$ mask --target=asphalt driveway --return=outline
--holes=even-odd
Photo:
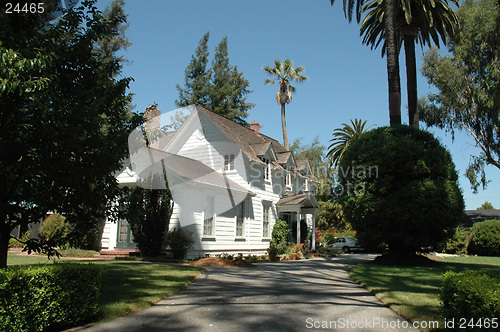
[[[401,330],[409,323],[380,303],[374,296],[349,279],[347,272],[349,265],[371,260],[376,256],[367,254],[352,254],[334,258],[282,262],[278,263],[260,263],[257,268],[248,269],[240,268],[211,268],[186,289],[143,311],[86,329],[85,332],[104,331],[281,331],[341,330],[346,329],[352,331],[394,331]]]

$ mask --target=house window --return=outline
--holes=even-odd
[[[244,236],[245,210],[245,201],[242,201],[236,208],[236,237],[242,237]]]
[[[264,161],[266,165],[264,169],[264,178],[266,181],[270,181],[271,175],[270,161],[269,160],[264,158],[263,161]]]
[[[215,224],[214,205],[214,196],[205,196],[204,207],[204,214],[203,235],[206,236],[214,236],[215,234],[214,229]]]
[[[230,154],[228,155],[224,155],[224,170],[226,171],[230,171],[235,169],[234,166],[234,154]]]
[[[263,204],[263,232],[262,234],[263,238],[269,238],[270,236],[270,222],[271,210],[271,206],[268,204]]]
[[[291,186],[291,174],[288,167],[286,168],[287,172],[285,174],[285,185],[287,186]]]

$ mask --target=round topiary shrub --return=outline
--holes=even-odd
[[[500,220],[486,220],[486,221],[475,223],[471,229],[471,241],[468,249],[470,253],[479,255],[494,256],[500,256]]]
[[[379,127],[362,135],[350,145],[340,162],[338,170],[339,182],[336,192],[342,205],[346,221],[351,223],[361,244],[368,249],[375,249],[387,245],[390,252],[412,254],[424,247],[433,246],[444,240],[448,234],[453,234],[452,230],[460,219],[464,206],[462,194],[458,184],[458,176],[449,153],[431,133],[408,126]]]

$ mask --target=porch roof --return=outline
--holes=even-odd
[[[288,191],[276,204],[280,209],[280,207],[284,208],[288,206],[300,206],[303,210],[303,208],[307,208],[318,209],[319,205],[316,199],[314,194],[310,192],[304,192]]]

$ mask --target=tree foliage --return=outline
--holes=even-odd
[[[440,38],[445,45],[447,36],[453,36],[454,31],[458,24],[458,19],[455,13],[446,0],[397,0],[395,13],[398,50],[404,45],[406,66],[409,120],[409,124],[418,128],[419,122],[417,108],[417,72],[415,52],[415,42],[422,46],[434,44],[439,47]],[[384,0],[370,0],[365,2],[362,10],[366,14],[361,24],[360,34],[364,35],[363,43],[376,49],[383,40],[382,55],[383,57],[387,48],[384,17],[385,9]],[[458,0],[449,0],[457,6]]]
[[[242,73],[238,71],[237,66],[230,65],[229,61],[227,35],[223,38],[216,48],[211,68],[207,68],[209,53],[208,49],[209,31],[202,38],[188,66],[185,71],[185,80],[184,87],[176,86],[179,93],[179,99],[175,101],[178,107],[187,106],[193,104],[200,104],[206,106],[216,113],[242,124],[246,124],[247,111],[255,105],[246,102],[247,95],[251,92],[249,89],[249,81],[245,79]]]
[[[486,201],[486,202],[481,205],[481,206],[476,209],[478,210],[493,210],[494,208],[491,202]]]
[[[327,158],[330,158],[330,162],[335,168],[339,163],[343,155],[350,145],[364,133],[368,131],[373,125],[366,128],[367,119],[363,122],[359,119],[351,120],[351,125],[342,122],[343,127],[334,129],[332,134],[333,138],[330,140],[331,144],[328,148]]]
[[[173,200],[169,189],[153,189],[160,187],[153,184],[150,189],[145,189],[149,186],[136,186],[131,189],[127,197],[123,201],[126,206],[126,218],[130,225],[136,243],[143,256],[155,257],[159,255],[163,248],[166,232],[168,231],[170,218],[173,210]],[[155,177],[149,181],[158,181],[159,179]]]
[[[467,169],[466,174],[475,192],[482,183],[483,189],[487,184],[485,169],[487,164],[500,168],[500,4],[494,0],[482,0],[476,1],[466,0],[457,11],[460,25],[454,37],[450,40],[449,47],[450,55],[440,56],[436,49],[432,49],[425,53],[422,72],[433,86],[437,88],[438,93],[432,93],[420,100],[419,108],[420,116],[429,126],[435,126],[449,130],[453,133],[457,130],[464,130],[470,134],[481,151],[479,155],[473,156]]]
[[[128,155],[127,142],[129,132],[141,123],[141,117],[129,112],[130,95],[126,93],[131,78],[116,78],[121,68],[120,59],[112,52],[106,56],[97,50],[99,41],[118,34],[117,27],[125,18],[107,20],[94,6],[95,1],[82,1],[81,5],[69,10],[60,18],[53,20],[48,10],[43,14],[10,14],[0,11],[0,38],[1,44],[0,95],[0,167],[3,171],[0,192],[0,266],[5,266],[7,245],[11,230],[19,225],[40,220],[47,211],[56,211],[64,215],[69,223],[78,225],[78,230],[82,232],[94,226],[97,220],[103,220],[118,189],[114,174],[122,165],[122,160]]]
[[[461,217],[464,206],[461,190],[458,185],[458,178],[450,154],[430,133],[407,126],[395,126],[374,129],[366,133],[353,143],[345,153],[340,163],[340,168],[346,172],[339,172],[340,184],[344,190],[344,194],[339,196],[339,201],[342,205],[346,221],[351,223],[361,243],[367,248],[374,248],[383,243],[387,244],[391,252],[413,253],[423,247],[436,245],[451,233]]]

